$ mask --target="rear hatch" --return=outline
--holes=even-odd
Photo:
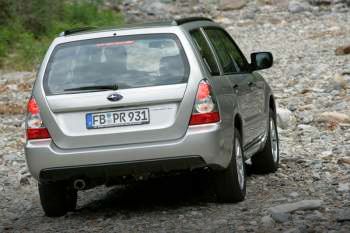
[[[79,148],[105,146],[111,146],[169,140],[180,138],[185,134],[192,109],[185,105],[183,100],[187,85],[189,74],[189,66],[185,53],[177,36],[173,34],[148,34],[92,39],[65,43],[57,45],[51,54],[44,76],[43,83],[47,101],[50,111],[45,111],[43,117],[44,124],[47,117],[51,119],[47,127],[56,145],[61,148]]]

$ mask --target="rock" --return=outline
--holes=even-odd
[[[300,228],[293,228],[289,229],[283,232],[284,233],[298,233],[302,232],[298,229]]]
[[[346,46],[341,46],[336,48],[335,53],[335,54],[339,56],[340,55],[345,55],[350,54],[350,45],[344,45]]]
[[[300,195],[296,192],[291,192],[289,195],[290,197],[295,198],[299,196]]]
[[[264,226],[270,226],[274,224],[274,220],[272,219],[270,215],[268,215],[263,217],[262,217],[261,221]]]
[[[298,117],[303,124],[309,124],[313,121],[313,117],[312,113],[307,111],[302,111],[304,112],[299,112],[298,115]]]
[[[344,76],[340,74],[336,74],[338,75],[335,75],[335,77],[332,81],[333,88],[336,90],[342,90],[342,89],[346,90],[348,86],[348,82],[347,81],[344,77]]]
[[[259,5],[260,4],[264,4],[276,6],[283,7],[287,8],[288,4],[288,0],[258,0]]]
[[[322,213],[316,210],[317,211],[315,211],[312,213],[309,214],[304,218],[312,221],[314,221],[324,220],[325,219]]]
[[[290,213],[282,212],[275,212],[271,213],[271,215],[272,219],[278,223],[283,223],[289,221],[291,219],[291,215]]]
[[[141,9],[149,15],[158,15],[162,12],[165,12],[169,6],[167,5],[169,4],[158,1],[151,1],[147,0],[142,4],[142,8]]]
[[[233,10],[237,10],[242,8],[247,4],[247,0],[220,0],[220,9],[224,11]]]
[[[227,225],[228,221],[225,219],[219,219],[217,220],[216,220],[212,223],[215,225]]]
[[[312,172],[312,177],[314,181],[322,180],[321,179],[321,177],[319,173],[317,172]]]
[[[339,164],[343,164],[350,165],[350,158],[341,158],[339,159],[338,159],[337,163]]]
[[[339,223],[340,222],[350,221],[350,208],[345,208],[347,209],[341,209],[337,211],[336,215],[336,219]]]
[[[7,85],[8,89],[11,91],[17,91],[18,90],[18,86],[14,84],[10,85]]]
[[[313,5],[319,6],[324,5],[332,5],[330,4],[334,1],[332,0],[308,0],[309,3]]]
[[[338,190],[340,192],[346,192],[350,191],[350,183],[339,183],[337,191]]]
[[[335,112],[325,112],[321,114],[318,119],[319,122],[329,122],[346,123],[350,123],[350,116],[347,115],[343,113]]]
[[[288,104],[287,108],[291,111],[293,112],[297,110],[298,108],[298,106],[294,103],[288,103]]]
[[[312,210],[321,208],[323,203],[321,200],[305,200],[301,201],[292,203],[283,204],[272,207],[271,206],[268,210],[271,214],[276,213],[291,213],[295,211],[302,210]]]
[[[349,104],[346,102],[340,102],[334,105],[334,107],[335,111],[342,111],[346,109],[347,109],[347,108]]]
[[[20,185],[29,185],[30,183],[30,179],[31,175],[28,173],[24,173],[26,174],[21,174],[19,178],[19,181]]]
[[[292,13],[298,13],[303,12],[309,10],[310,6],[305,3],[304,3],[297,1],[290,1],[288,5],[288,11]]]
[[[300,133],[300,135],[303,135],[305,139],[311,140],[319,137],[320,133],[318,129],[318,128],[315,127],[311,125],[301,124],[300,123],[297,127]]]
[[[257,225],[257,222],[255,221],[249,221],[249,224],[255,226]]]
[[[215,18],[215,22],[217,22],[224,25],[231,25],[232,23],[232,21],[226,17],[223,17],[219,16]]]
[[[277,108],[277,123],[280,128],[284,129],[288,128],[291,124],[293,117],[293,116],[291,111],[287,109]]]
[[[14,161],[18,159],[16,155],[14,154],[6,154],[2,157],[5,159],[3,160]]]
[[[341,2],[337,2],[339,3],[335,3],[332,9],[333,12],[337,12],[344,13],[348,12],[349,9],[348,8],[346,4]]]
[[[29,185],[30,183],[30,179],[31,175],[28,170],[27,167],[24,167],[24,168],[20,170],[18,176],[19,184],[22,185]]]

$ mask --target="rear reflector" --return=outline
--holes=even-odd
[[[45,128],[38,128],[36,129],[31,128],[27,129],[27,139],[29,140],[38,139],[42,139],[51,138],[49,133],[47,129]]]
[[[214,123],[220,121],[220,117],[219,112],[213,112],[209,113],[193,114],[192,115],[190,121],[190,125],[196,125],[203,124]]]

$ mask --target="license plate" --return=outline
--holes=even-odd
[[[146,108],[142,109],[122,110],[109,112],[91,113],[86,113],[86,125],[87,129],[93,129],[111,127],[126,126],[135,125],[148,124],[150,121],[149,113],[149,109]]]

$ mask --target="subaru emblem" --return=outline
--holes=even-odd
[[[113,102],[121,100],[123,97],[123,96],[117,93],[112,93],[114,94],[110,94],[107,98],[109,101],[113,101]]]

